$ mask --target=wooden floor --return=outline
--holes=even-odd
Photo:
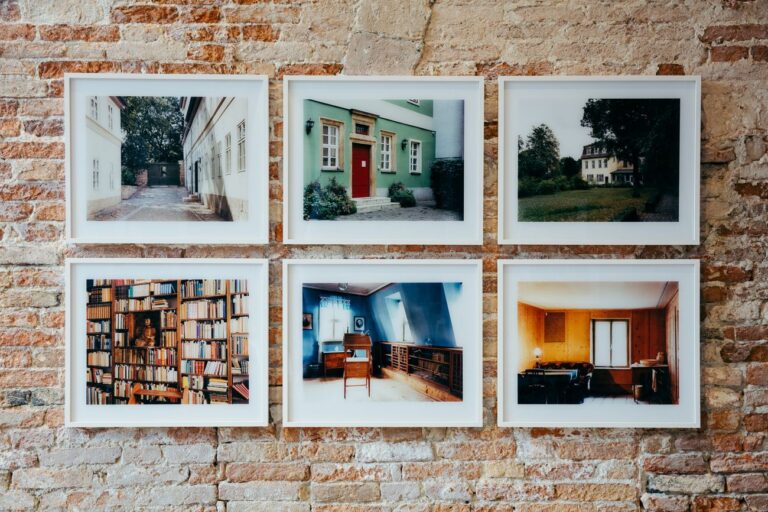
[[[391,379],[371,377],[371,395],[369,399],[366,387],[347,387],[347,401],[406,401],[410,402],[419,401],[434,401],[428,397],[416,391],[406,384]],[[344,400],[343,395],[343,385],[341,377],[329,377],[325,378],[303,379],[305,397],[311,400],[326,401],[331,397],[336,397],[340,400]],[[362,379],[348,382],[354,384],[363,383]]]

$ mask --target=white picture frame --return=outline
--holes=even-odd
[[[400,243],[444,245],[482,245],[483,197],[483,136],[484,82],[482,77],[344,76],[285,76],[283,82],[284,135],[283,139],[284,239],[285,244],[381,244]],[[379,101],[383,99],[407,99],[415,96],[438,100],[464,100],[463,120],[464,202],[462,220],[356,220],[303,220],[304,154],[303,136],[306,122],[302,102],[307,99],[336,100],[347,102]],[[407,143],[406,139],[397,139],[393,145],[399,159],[406,159],[405,149],[400,146]]]
[[[269,240],[269,161],[268,78],[263,75],[145,75],[114,73],[66,73],[64,79],[66,203],[66,242],[72,243],[122,244],[133,243],[266,244]],[[245,162],[243,171],[237,158],[238,141],[235,128],[230,129],[234,168],[229,176],[224,176],[220,168],[216,176],[223,190],[224,180],[237,178],[237,188],[243,187],[239,173],[245,173],[246,180],[244,198],[238,198],[240,219],[204,221],[170,220],[132,220],[129,213],[107,220],[93,220],[88,212],[89,185],[96,190],[87,172],[77,171],[91,169],[88,147],[99,146],[85,141],[95,130],[87,128],[88,97],[129,97],[133,96],[210,97],[214,94],[226,98],[247,99],[247,111],[242,113],[245,130]],[[198,171],[199,195],[205,196],[205,180],[211,181],[211,187],[220,186],[213,182],[215,162],[209,172],[205,173],[202,156]],[[120,168],[116,177],[109,176],[109,205],[115,201],[112,183],[116,178],[121,183]],[[181,174],[194,172],[189,168],[180,169]],[[105,182],[107,169],[101,169],[102,178]],[[219,152],[224,141],[218,140]],[[209,200],[201,197],[202,205]],[[240,213],[245,203],[246,213]],[[228,116],[237,116],[237,111]],[[218,166],[223,167],[220,158]]]
[[[520,77],[503,76],[498,78],[498,121],[499,125],[498,178],[499,185],[498,204],[498,240],[500,244],[543,245],[699,245],[701,84],[700,76],[554,76]],[[678,221],[609,222],[519,221],[518,174],[518,137],[526,138],[528,126],[521,126],[525,117],[517,110],[530,101],[558,101],[564,98],[582,102],[589,98],[676,98],[680,99],[679,188]]]
[[[172,258],[163,259],[101,258],[73,258],[65,260],[65,423],[66,427],[146,427],[265,426],[269,421],[268,396],[268,261],[264,259],[194,259]],[[182,404],[159,404],[132,406],[123,404],[86,405],[86,305],[87,301],[86,280],[91,278],[109,279],[243,279],[248,281],[249,297],[247,308],[249,319],[248,359],[249,391],[249,403],[192,405]]]
[[[480,427],[483,423],[482,382],[482,265],[480,260],[328,260],[286,259],[283,265],[283,425],[289,427]],[[460,328],[472,339],[463,345],[463,392],[461,401],[350,401],[330,398],[318,400],[303,395],[304,360],[302,319],[303,309],[303,284],[308,283],[332,283],[337,282],[368,283],[461,283],[463,297],[460,317],[464,322]]]
[[[498,425],[504,427],[647,428],[699,428],[701,423],[700,394],[699,301],[699,260],[498,260]],[[585,400],[581,403],[518,403],[518,373],[530,357],[522,352],[518,323],[518,303],[521,283],[538,285],[549,282],[560,288],[556,300],[567,300],[568,294],[562,288],[563,283],[573,282],[580,286],[591,283],[656,285],[662,282],[677,282],[676,339],[679,344],[676,353],[677,388],[679,396],[677,403],[639,403],[625,400],[605,403]],[[547,343],[543,343],[544,351],[548,350]],[[630,344],[627,351],[632,352]]]

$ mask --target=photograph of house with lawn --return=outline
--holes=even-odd
[[[224,97],[92,96],[87,99],[85,142],[87,168],[82,170],[87,177],[87,219],[93,221],[231,221],[246,220],[248,215],[246,137],[247,98]]]
[[[680,99],[609,98],[580,100],[572,98],[528,98],[520,107],[518,147],[518,220],[530,222],[677,222],[679,217],[680,157]]]
[[[312,402],[327,403],[329,412],[342,401],[365,402],[390,401],[413,402],[459,402],[463,400],[463,349],[473,342],[471,324],[466,315],[470,299],[461,282],[444,282],[425,283],[411,282],[304,283],[302,290],[303,313],[302,318],[303,392]]]
[[[672,281],[645,282],[633,281],[535,282],[519,282],[517,309],[517,348],[518,352],[517,385],[519,404],[584,404],[599,407],[621,404],[679,404],[680,333],[679,320],[679,283]]]
[[[304,219],[309,220],[388,220],[411,221],[454,221],[463,219],[464,179],[464,104],[462,100],[398,99],[374,100],[335,100],[306,99],[303,103],[304,121],[303,130]]]

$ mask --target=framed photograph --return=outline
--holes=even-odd
[[[699,76],[628,77],[500,77],[499,85],[499,242],[505,244],[640,245],[695,245],[699,243],[700,172],[699,167],[701,107],[701,85]]]
[[[499,312],[498,371],[498,421],[500,426],[525,427],[700,428],[699,311],[699,261],[692,260],[499,260],[498,265]]]
[[[333,427],[482,426],[482,292],[481,261],[472,260],[285,260],[283,264],[284,287],[283,292],[283,425],[294,427]],[[302,330],[302,311],[310,311],[317,320],[311,330]]]
[[[268,82],[265,76],[84,74],[65,74],[65,105],[67,240],[74,243],[122,243],[262,244],[268,242]]]
[[[284,81],[284,242],[291,244],[381,244],[398,243],[478,245],[482,243],[483,115],[483,77],[345,77],[285,76]]]
[[[303,313],[302,318],[302,324],[303,330],[312,330],[313,328],[313,318],[311,313]]]
[[[68,259],[66,263],[66,359],[65,425],[75,427],[204,426],[256,426],[268,424],[268,385],[267,260],[253,259]]]

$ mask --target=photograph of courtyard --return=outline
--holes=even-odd
[[[518,146],[518,220],[530,222],[677,222],[679,217],[680,99],[618,99],[528,98],[520,107]]]
[[[464,100],[403,99],[339,100],[306,99],[303,103],[303,160],[304,192],[303,216],[305,220],[392,221],[463,221],[464,195]]]
[[[242,221],[248,219],[246,140],[245,116],[247,111],[247,99],[233,97],[101,96],[90,96],[85,117],[87,164],[87,218],[91,221]]]

